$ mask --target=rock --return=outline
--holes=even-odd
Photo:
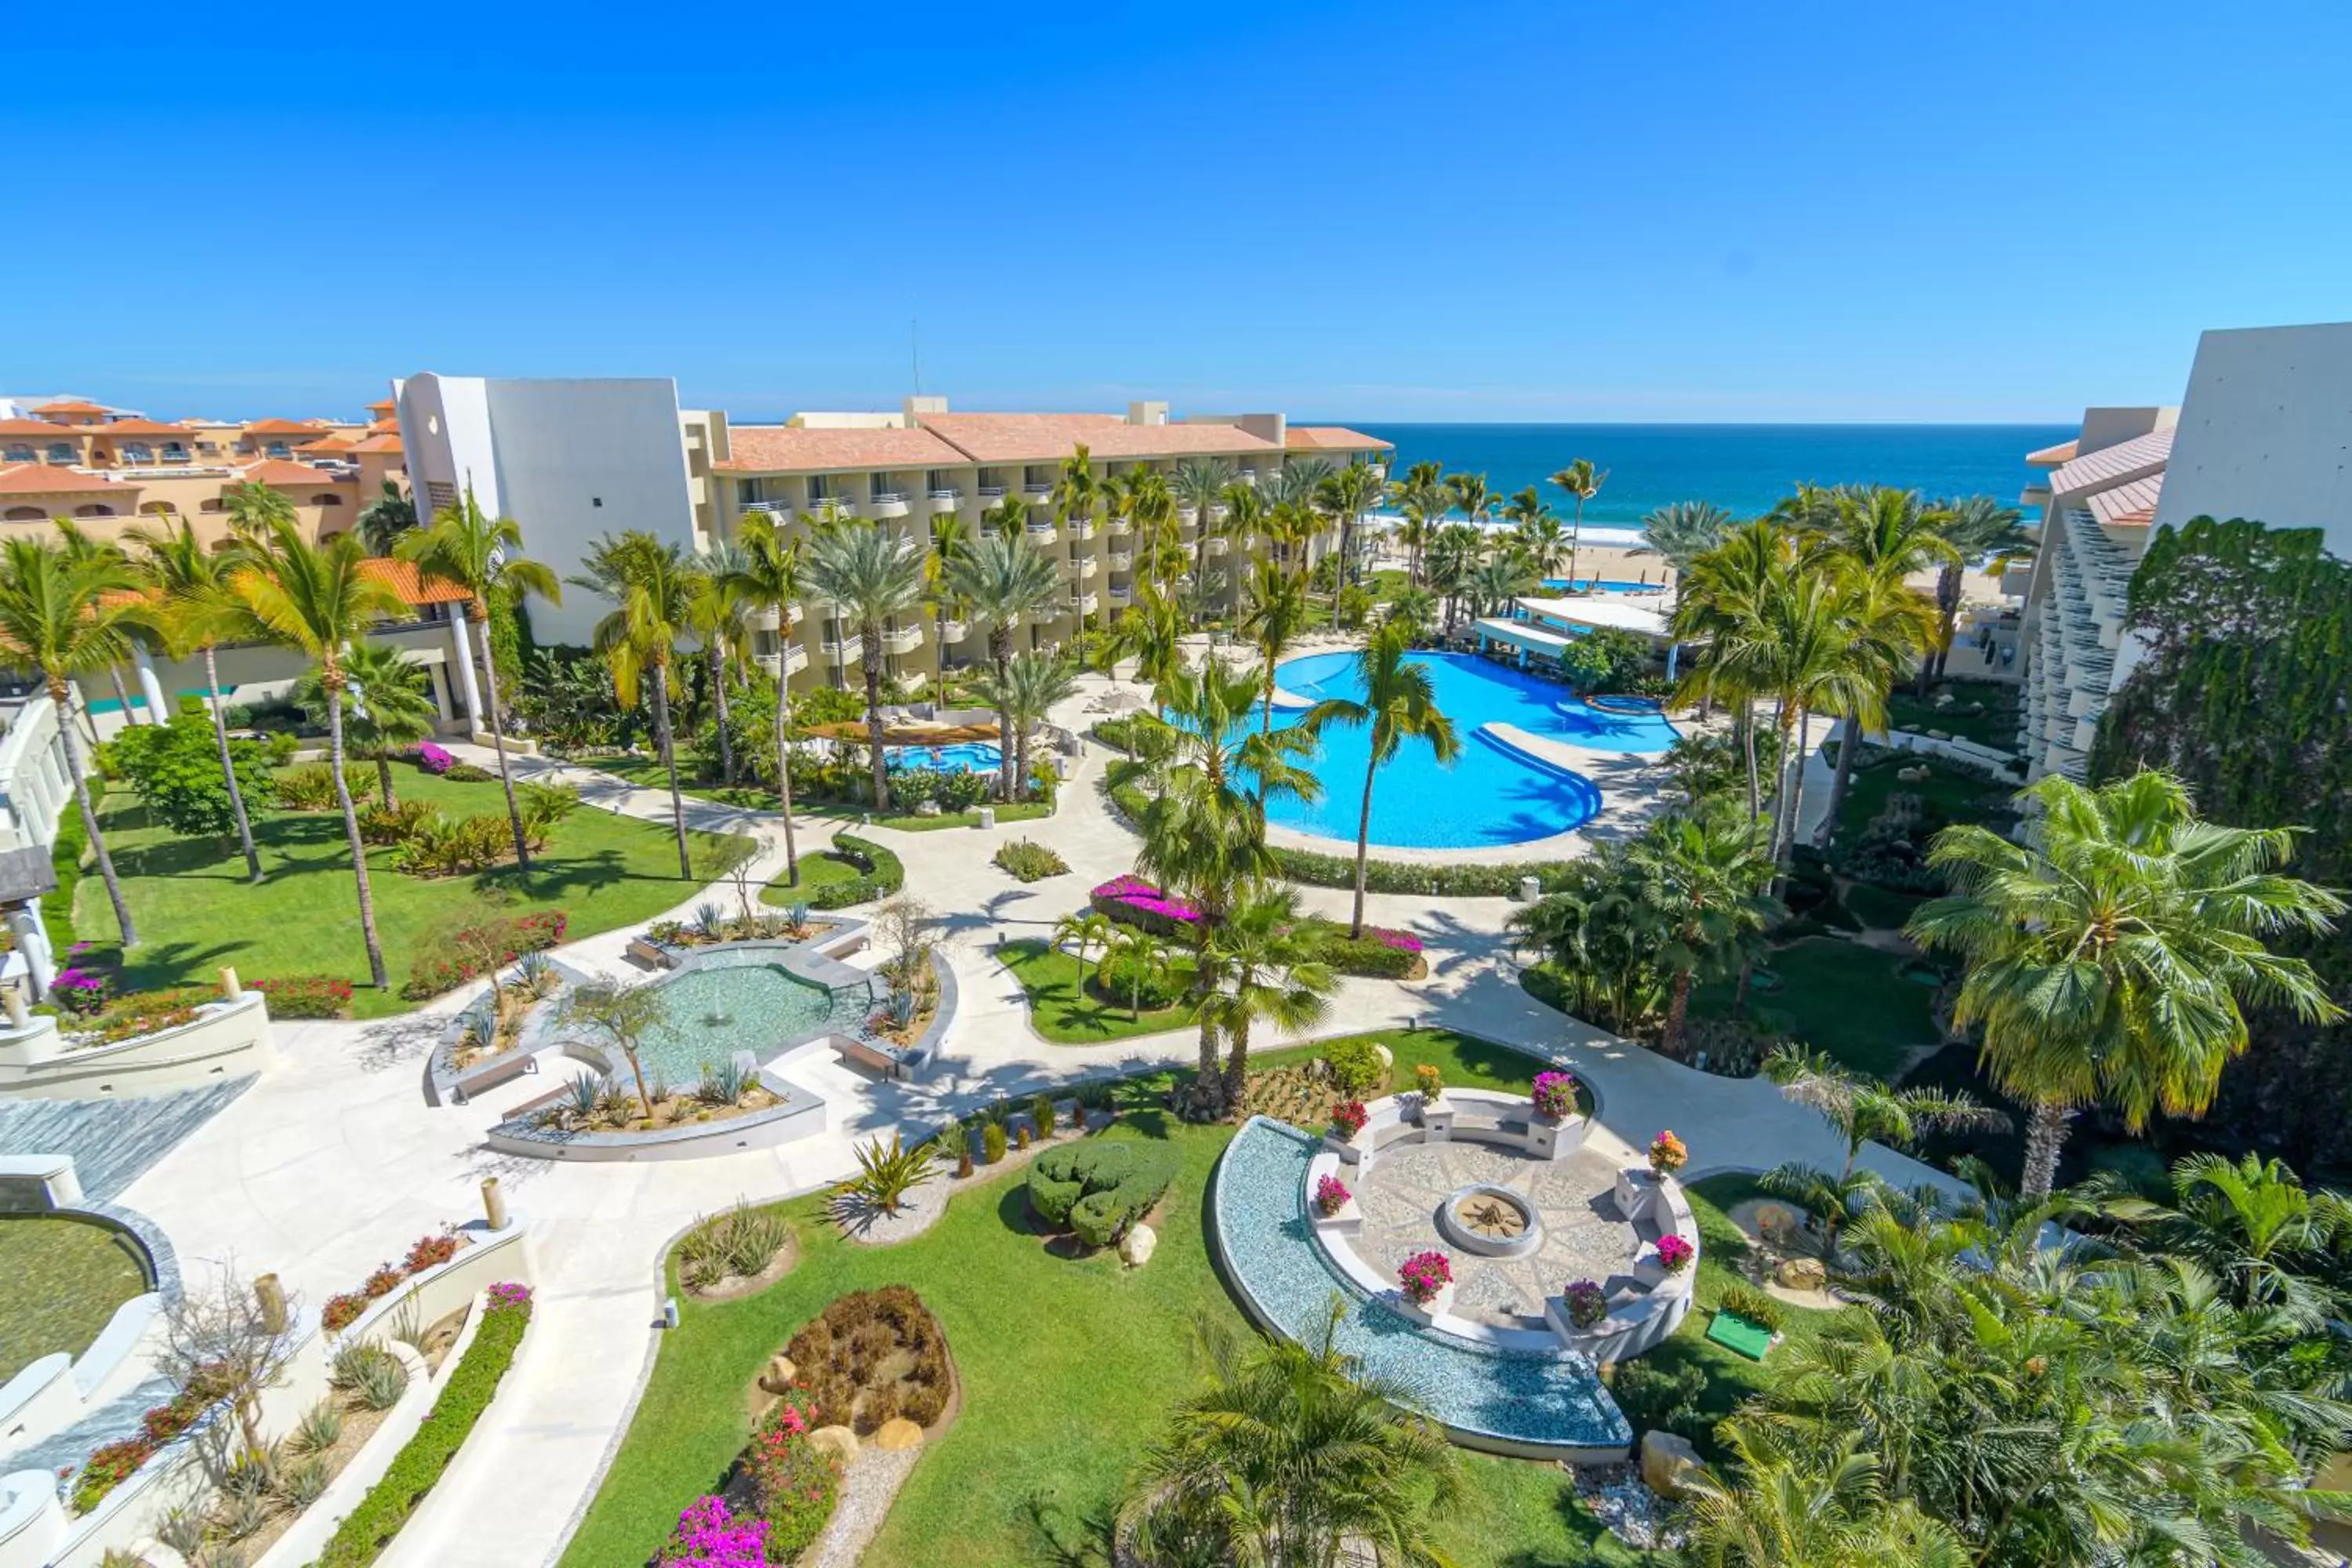
[[[760,1388],[766,1393],[781,1395],[788,1392],[797,1373],[795,1363],[788,1357],[780,1353],[771,1359],[758,1380]]]
[[[835,1425],[816,1428],[808,1435],[811,1447],[820,1452],[831,1452],[845,1464],[856,1458],[860,1451],[860,1441],[849,1426]]]
[[[1780,1262],[1775,1271],[1775,1281],[1785,1288],[1799,1290],[1821,1290],[1826,1287],[1826,1270],[1822,1261],[1816,1258],[1801,1257],[1789,1258]]]
[[[1156,1233],[1147,1225],[1139,1222],[1120,1239],[1119,1254],[1123,1262],[1132,1268],[1140,1268],[1149,1262],[1157,1246]]]
[[[897,1417],[884,1423],[874,1435],[872,1441],[877,1451],[895,1452],[908,1450],[920,1447],[924,1440],[922,1429],[905,1417]]]
[[[935,800],[924,800],[916,805],[914,815],[926,817],[942,816],[942,806]]]
[[[1392,1072],[1394,1062],[1393,1051],[1383,1044],[1375,1042],[1371,1047],[1384,1074]]]
[[[1783,1244],[1797,1232],[1799,1221],[1794,1212],[1784,1206],[1768,1204],[1761,1206],[1755,1212],[1754,1220],[1759,1237],[1769,1243]]]
[[[1703,1468],[1689,1440],[1662,1428],[1644,1432],[1640,1445],[1640,1470],[1643,1482],[1661,1497],[1676,1500],[1685,1495],[1685,1479],[1702,1473]]]

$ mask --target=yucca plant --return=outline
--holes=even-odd
[[[932,1142],[942,1158],[950,1159],[955,1163],[955,1173],[958,1179],[969,1178],[974,1172],[970,1132],[961,1122],[950,1121],[941,1128]]]
[[[878,1137],[855,1151],[861,1173],[836,1186],[836,1195],[853,1205],[893,1217],[901,1212],[913,1191],[931,1179],[938,1152],[932,1142],[920,1142],[909,1147],[894,1132],[886,1147]]]

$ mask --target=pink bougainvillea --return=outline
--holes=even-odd
[[[1198,922],[1203,918],[1197,909],[1181,900],[1162,892],[1150,882],[1132,875],[1122,875],[1095,888],[1090,895],[1093,906],[1116,921],[1169,932]]]
[[[1337,1176],[1328,1174],[1318,1179],[1315,1194],[1315,1201],[1321,1213],[1328,1216],[1336,1215],[1351,1198],[1350,1191]]]
[[[676,1530],[658,1561],[662,1568],[767,1568],[767,1522],[752,1515],[736,1516],[721,1496],[705,1496],[681,1511]]]
[[[1534,1080],[1531,1098],[1535,1109],[1539,1114],[1555,1121],[1563,1120],[1575,1113],[1577,1108],[1576,1081],[1572,1075],[1565,1071],[1545,1070],[1538,1073]]]
[[[1659,1238],[1656,1249],[1661,1266],[1668,1274],[1678,1273],[1689,1265],[1695,1254],[1692,1245],[1678,1235],[1669,1234]]]
[[[1363,1129],[1369,1120],[1369,1113],[1361,1101],[1353,1100],[1334,1103],[1331,1113],[1331,1132],[1342,1141],[1351,1139]]]
[[[1433,1249],[1409,1255],[1399,1267],[1398,1275],[1401,1289],[1417,1304],[1425,1305],[1434,1300],[1444,1287],[1452,1282],[1450,1260],[1445,1253]]]

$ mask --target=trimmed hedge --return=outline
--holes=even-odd
[[[1055,1230],[1068,1228],[1088,1247],[1100,1247],[1113,1244],[1158,1203],[1173,1178],[1176,1162],[1172,1151],[1161,1146],[1118,1141],[1085,1142],[1049,1149],[1032,1164],[1026,1179],[1029,1202],[1040,1219]]]
[[[1369,892],[1446,897],[1515,897],[1522,877],[1535,876],[1543,893],[1556,892],[1569,886],[1576,869],[1573,862],[1555,861],[1483,865],[1395,863],[1371,858],[1366,864],[1366,886]],[[1290,882],[1352,889],[1356,867],[1352,857],[1334,856],[1276,847],[1273,851],[1282,876]]]
[[[825,857],[849,864],[860,874],[853,879],[824,884],[809,891],[807,901],[817,910],[836,910],[895,895],[904,887],[904,867],[898,857],[887,847],[846,833],[837,834]]]
[[[380,1556],[444,1472],[491,1401],[513,1361],[531,1315],[530,1297],[518,1286],[493,1286],[481,1325],[419,1429],[394,1458],[383,1477],[342,1521],[319,1557],[316,1568],[363,1568]]]
[[[52,848],[52,863],[57,887],[40,899],[39,906],[53,953],[67,954],[77,940],[72,918],[75,896],[81,875],[80,858],[88,849],[88,828],[78,801],[68,801],[61,811]],[[94,784],[93,797],[103,794],[103,781]]]

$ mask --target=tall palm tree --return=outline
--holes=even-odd
[[[1936,501],[1930,510],[1942,519],[1937,529],[1955,554],[1939,568],[1934,596],[1939,621],[1938,635],[1929,656],[1921,661],[1917,690],[1924,700],[1933,680],[1942,678],[1955,633],[1966,568],[1969,563],[2005,563],[2032,555],[2034,545],[2021,524],[2021,513],[1987,495]]]
[[[1643,542],[1633,553],[1661,555],[1679,576],[1688,571],[1694,560],[1718,546],[1738,524],[1730,512],[1712,502],[1678,500],[1654,509],[1643,519]]]
[[[1452,637],[1456,611],[1465,588],[1483,560],[1487,541],[1482,531],[1465,523],[1449,523],[1441,528],[1429,545],[1429,574],[1431,587],[1444,595],[1444,635]]]
[[[562,587],[551,569],[523,556],[521,527],[511,518],[490,518],[479,508],[469,483],[461,499],[435,515],[429,527],[408,533],[396,545],[398,558],[414,563],[425,576],[453,584],[467,593],[465,614],[472,630],[467,655],[479,654],[488,718],[520,868],[528,872],[530,863],[505,746],[505,724],[489,633],[490,605],[494,596],[518,606],[523,595],[532,594],[559,604]]]
[[[355,521],[355,530],[370,554],[381,557],[392,555],[400,539],[419,525],[415,501],[394,480],[384,479],[379,495],[361,510]]]
[[[791,700],[788,676],[782,655],[792,632],[792,612],[803,590],[799,548],[772,513],[748,513],[740,531],[740,555],[732,571],[733,590],[745,600],[774,615],[779,650],[774,737],[777,784],[787,857],[786,881],[797,886],[798,865],[790,773]]]
[[[201,651],[205,664],[208,711],[213,721],[217,752],[249,880],[259,883],[265,877],[228,742],[216,658],[218,617],[228,603],[227,580],[241,553],[235,548],[217,552],[204,546],[192,524],[184,521],[132,531],[127,537],[144,552],[140,566],[153,601],[150,622],[173,658],[185,658],[190,651]]]
[[[1265,487],[1270,504],[1303,507],[1311,504],[1315,494],[1324,480],[1332,476],[1334,469],[1329,460],[1319,458],[1305,458],[1282,462]]]
[[[739,545],[721,541],[697,555],[693,562],[692,593],[688,624],[700,647],[719,753],[722,782],[731,785],[737,775],[731,731],[729,688],[749,637],[750,603],[738,590],[735,581],[743,558]]]
[[[1060,574],[1055,563],[1020,533],[985,535],[949,563],[945,580],[951,595],[988,626],[988,647],[995,679],[1001,686],[1008,680],[1013,632],[1023,619],[1048,612],[1060,601]],[[998,716],[1002,761],[998,791],[1000,798],[1012,800],[1014,784],[1011,716],[1000,707]]]
[[[408,607],[388,583],[361,570],[366,558],[360,543],[346,534],[317,546],[303,540],[295,522],[275,522],[266,547],[241,559],[227,580],[232,611],[222,619],[226,635],[275,642],[295,651],[316,668],[328,715],[331,771],[353,864],[361,923],[373,983],[378,990],[388,989],[389,980],[376,924],[365,849],[344,770],[346,757],[345,712],[348,652],[377,621],[406,616]]]
[[[1357,681],[1364,689],[1363,699],[1327,698],[1309,710],[1301,728],[1318,738],[1323,728],[1370,726],[1370,748],[1360,802],[1350,935],[1360,938],[1364,923],[1370,817],[1376,775],[1408,740],[1427,745],[1437,761],[1449,766],[1460,753],[1460,741],[1454,722],[1438,706],[1429,665],[1410,658],[1412,632],[1410,625],[1392,619],[1373,629],[1357,658]]]
[[[58,711],[58,745],[114,913],[122,946],[132,948],[139,941],[90,793],[75,726],[74,677],[118,663],[128,649],[125,627],[141,605],[135,574],[119,552],[76,553],[63,546],[23,536],[0,542],[0,650],[10,663],[37,672]]]
[[[971,531],[959,512],[934,513],[929,526],[929,545],[924,563],[924,587],[933,613],[932,646],[938,652],[938,689],[940,704],[946,703],[948,669],[943,626],[945,620],[961,608],[949,585],[949,565],[971,543]]]
[[[1754,703],[1763,690],[1745,671],[1726,666],[1724,654],[1735,634],[1742,634],[1760,617],[1763,601],[1774,584],[1793,566],[1793,549],[1786,531],[1768,518],[1731,531],[1719,545],[1695,557],[1683,574],[1669,628],[1676,638],[1700,644],[1699,655],[1687,666],[1676,696],[1678,700],[1709,702],[1719,697],[1734,706],[1736,729],[1746,765],[1750,816],[1760,814],[1761,803],[1754,735]]]
[[[1532,574],[1539,578],[1549,578],[1560,570],[1567,552],[1566,534],[1562,524],[1531,485],[1516,494],[1510,507],[1515,519],[1511,543]]]
[[[1276,666],[1309,628],[1313,609],[1303,577],[1285,572],[1277,562],[1261,557],[1253,563],[1240,621],[1240,631],[1258,651],[1263,673],[1262,730],[1270,731]]]
[[[344,719],[347,733],[356,751],[375,762],[382,801],[389,808],[399,805],[390,759],[393,750],[430,735],[439,716],[421,666],[409,663],[396,646],[360,641],[346,648],[341,660],[345,698]],[[312,668],[296,682],[292,697],[298,705],[323,716],[329,704],[320,669]]]
[[[1445,483],[1450,492],[1454,508],[1463,514],[1464,522],[1475,529],[1483,527],[1496,501],[1485,475],[1458,472],[1446,477]]]
[[[1025,799],[1027,795],[1029,742],[1036,727],[1045,721],[1053,706],[1067,698],[1075,689],[1076,662],[1059,654],[1031,650],[1013,657],[1002,679],[992,671],[982,681],[984,697],[1011,724],[1000,737],[1013,760],[1014,773],[1012,800]]]
[[[1969,965],[1953,1014],[1956,1026],[1983,1025],[1983,1059],[1996,1085],[2031,1108],[2022,1193],[2035,1198],[2051,1192],[2061,1146],[2074,1107],[2099,1100],[2116,1108],[2136,1132],[2154,1111],[2198,1116],[2210,1105],[2224,1065],[2248,1043],[2242,1002],[2289,1007],[2308,1023],[2343,1016],[2306,962],[2272,952],[2265,939],[2327,931],[2346,905],[2336,894],[2275,870],[2291,857],[2296,829],[2226,827],[2200,819],[2185,786],[2167,773],[2145,772],[2092,790],[2051,774],[2022,792],[2022,802],[2037,810],[2029,844],[2014,843],[1974,824],[1946,827],[1932,843],[1928,862],[1950,877],[1955,891],[1920,906],[1905,929],[1917,942],[1962,954]]]
[[[888,790],[882,709],[883,632],[897,617],[919,606],[922,595],[922,557],[901,541],[870,523],[860,523],[812,541],[804,570],[812,590],[835,605],[836,615],[855,624],[862,644],[861,666],[866,689],[873,802],[876,811],[887,810]],[[1012,739],[1002,733],[999,740],[1009,745]]]
[[[1695,982],[1739,970],[1749,944],[1780,910],[1765,893],[1776,867],[1759,841],[1758,821],[1733,809],[1662,817],[1628,847],[1627,865],[1646,882],[1645,897],[1659,919],[1655,959],[1672,979],[1661,1048],[1668,1057],[1682,1058],[1688,1003]]]
[[[1292,1035],[1312,1029],[1325,1020],[1335,979],[1329,967],[1319,959],[1318,939],[1300,927],[1297,892],[1269,884],[1244,893],[1209,934],[1204,947],[1179,971],[1187,973],[1192,964],[1206,964],[1212,974],[1195,1002],[1197,1019],[1221,1031],[1228,1043],[1223,1093],[1228,1105],[1240,1106],[1245,1093],[1251,1033],[1261,1023]]]
[[[1840,703],[1824,709],[1843,720],[1843,730],[1828,805],[1815,837],[1817,844],[1828,844],[1848,795],[1864,734],[1885,728],[1885,702],[1919,652],[1933,646],[1934,610],[1927,597],[1898,578],[1848,567],[1844,574],[1848,590],[1841,598],[1847,625],[1848,659],[1863,679]]]
[[[1217,508],[1225,501],[1229,489],[1234,488],[1233,467],[1226,459],[1214,458],[1190,458],[1180,460],[1168,477],[1168,489],[1176,507],[1193,510],[1196,527],[1192,568],[1195,584],[1204,586],[1206,580],[1206,544],[1216,523]]]
[[[1317,506],[1336,519],[1339,525],[1338,557],[1340,570],[1334,584],[1331,626],[1339,626],[1339,595],[1360,576],[1360,529],[1362,518],[1381,500],[1384,487],[1372,463],[1357,461],[1345,465],[1321,481],[1317,489]]]
[[[257,481],[242,481],[225,487],[220,497],[234,534],[257,544],[266,544],[278,527],[294,525],[298,515],[291,499],[284,492]]]
[[[1080,550],[1077,534],[1083,525],[1095,520],[1105,500],[1104,479],[1094,472],[1088,449],[1084,443],[1076,444],[1071,456],[1064,459],[1050,496],[1059,527],[1067,531],[1074,568]],[[1088,628],[1082,598],[1078,600],[1077,620],[1081,644]]]
[[[1181,1404],[1138,1468],[1120,1521],[1139,1560],[1159,1563],[1247,1563],[1265,1568],[1329,1568],[1339,1562],[1370,1563],[1379,1568],[1444,1568],[1449,1562],[1431,1531],[1465,1495],[1460,1461],[1438,1427],[1422,1415],[1413,1391],[1367,1373],[1336,1343],[1342,1311],[1337,1301],[1319,1330],[1302,1342],[1276,1338],[1254,1342],[1244,1353],[1228,1338],[1203,1330],[1213,1371],[1210,1384]]]
[[[1570,539],[1569,574],[1572,581],[1578,578],[1578,552],[1580,546],[1581,519],[1585,503],[1597,494],[1608,476],[1608,470],[1597,470],[1591,459],[1580,458],[1550,476],[1550,481],[1567,492],[1574,500],[1574,513]]]
[[[1424,460],[1410,466],[1402,479],[1391,482],[1390,489],[1405,521],[1398,529],[1398,541],[1407,548],[1409,578],[1413,584],[1422,585],[1423,552],[1442,527],[1454,498],[1439,463]]]
[[[1236,481],[1228,485],[1219,502],[1223,516],[1203,519],[1200,549],[1212,535],[1225,541],[1228,546],[1227,563],[1217,574],[1223,592],[1212,595],[1210,579],[1196,561],[1195,596],[1205,610],[1213,597],[1229,599],[1239,579],[1233,563],[1257,548],[1257,535],[1268,530],[1273,508],[1255,487]]]
[[[670,701],[676,652],[690,616],[695,574],[678,548],[639,531],[602,539],[589,550],[574,584],[592,588],[616,604],[592,631],[592,645],[611,668],[616,700],[624,711],[633,710],[649,689],[656,748],[667,773],[681,879],[692,879],[693,870],[677,764]]]

